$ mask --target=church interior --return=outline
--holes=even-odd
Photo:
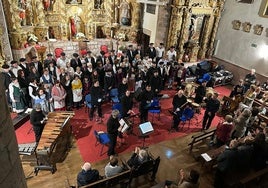
[[[164,49],[160,59],[167,55],[167,59],[187,67],[197,66],[201,62],[210,62],[212,67],[222,67],[233,75],[225,86],[221,79],[219,85],[231,90],[253,70],[260,88],[266,83],[266,87],[262,92],[268,95],[268,71],[266,63],[268,63],[268,0],[113,0],[8,0],[0,2],[0,59],[1,73],[7,66],[12,68],[14,61],[20,62],[23,57],[29,63],[36,57],[43,65],[49,53],[56,60],[64,54],[68,59],[72,59],[75,52],[81,59],[85,60],[89,51],[93,58],[97,59],[103,51],[107,58],[113,51],[120,59],[131,47],[135,50],[141,47],[140,52],[145,60],[150,45],[157,48],[162,44]],[[2,166],[0,170],[0,187],[21,188],[52,187],[69,187],[77,185],[76,178],[84,162],[74,138],[64,161],[57,163],[57,170],[53,172],[41,169],[36,176],[32,162],[23,162],[18,150],[18,144],[5,94],[9,88],[5,89],[2,79],[0,85],[0,104],[0,159]],[[210,138],[209,132],[188,133],[184,136],[166,140],[149,146],[149,151],[156,156],[160,156],[161,161],[158,168],[155,181],[151,182],[149,176],[144,176],[134,179],[130,187],[148,188],[167,188],[162,184],[166,180],[172,180],[177,181],[180,177],[180,169],[196,169],[200,175],[198,187],[203,188],[215,187],[215,167],[206,166],[190,153],[188,144],[193,141],[193,136],[199,133],[206,137],[198,148],[202,152],[208,152],[211,148],[207,146],[206,138]],[[268,169],[267,165],[264,169],[240,179],[240,184],[230,185],[221,187],[267,187]],[[103,174],[105,165],[109,162],[109,157],[91,164]],[[127,160],[133,152],[129,152],[118,155]],[[175,49],[176,54],[169,59],[168,54],[171,48]],[[211,87],[216,89],[216,77]],[[267,112],[264,116],[264,121],[268,122]],[[157,57],[147,58],[156,61]],[[225,100],[220,105],[227,105]],[[173,86],[174,94],[177,88]],[[190,82],[194,81],[189,77]],[[127,187],[125,184],[120,187]],[[87,147],[97,147],[93,145]]]

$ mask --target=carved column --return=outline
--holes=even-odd
[[[204,32],[205,31],[202,39],[202,43],[200,45],[200,49],[197,56],[199,60],[200,59],[204,59],[205,58],[205,54],[206,52],[209,39],[209,35],[210,36],[213,25],[214,20],[213,16],[210,16],[208,21],[207,19],[205,24],[204,28]],[[206,19],[208,18],[204,17]]]
[[[96,30],[95,26],[93,22],[93,19],[92,10],[94,6],[94,1],[89,1],[88,3],[87,10],[86,10],[88,13],[86,17],[87,20],[86,25],[86,27],[89,29],[86,29],[86,33],[85,34],[87,38],[92,39],[94,38],[96,34],[95,31]]]
[[[214,25],[212,27],[212,32],[210,38],[210,44],[206,53],[206,55],[209,59],[212,55],[214,50],[214,44],[216,36],[217,31],[219,24],[221,16],[222,11],[224,7],[225,0],[219,0],[218,5],[218,7],[214,7]]]
[[[182,21],[181,34],[180,40],[178,44],[179,47],[177,55],[178,59],[182,59],[183,53],[184,55],[184,51],[183,47],[185,43],[186,43],[188,39],[187,40],[188,32],[188,27],[190,23],[190,17],[191,15],[189,11],[189,7],[184,9],[183,17]]]
[[[27,188],[26,181],[18,151],[18,145],[14,129],[6,99],[4,85],[3,81],[4,81],[3,75],[1,73],[0,78],[0,112],[1,116],[0,121],[0,141],[1,139],[0,146],[0,163],[2,164],[0,170],[0,182],[1,187],[9,188]]]

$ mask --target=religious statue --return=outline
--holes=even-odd
[[[130,7],[129,3],[125,0],[123,0],[120,5],[119,7],[120,11],[120,21],[122,25],[126,25],[127,26],[131,24],[130,8]]]
[[[52,11],[53,9],[53,5],[55,2],[55,0],[43,0],[43,4],[45,12],[46,11]]]

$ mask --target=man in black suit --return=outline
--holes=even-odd
[[[138,54],[139,54],[141,59],[143,59],[144,55],[142,50],[142,46],[139,44],[138,44],[136,49],[134,51],[134,57]]]
[[[96,62],[101,62],[103,66],[105,63],[105,52],[104,51],[100,51],[100,54],[97,58]]]
[[[134,60],[135,54],[133,47],[133,45],[129,45],[126,54],[127,52],[127,56],[130,63],[132,66],[132,61]]]
[[[154,61],[155,61],[156,55],[156,50],[154,46],[154,43],[150,43],[149,46],[150,47],[146,50],[148,51],[146,52],[149,57],[150,58]]]
[[[49,66],[50,62],[51,62],[55,65],[53,66],[57,66],[56,61],[53,57],[53,56],[50,52],[49,54],[48,52],[47,57],[44,61],[44,68],[50,67]]]
[[[79,54],[75,53],[73,53],[73,57],[70,62],[71,66],[71,68],[72,66],[75,72],[76,70],[76,68],[79,67],[81,68],[82,66],[81,59],[80,61]]]
[[[31,61],[30,66],[34,66],[39,74],[39,75],[43,75],[43,68],[42,64],[37,58],[37,56],[34,56],[31,58],[32,62]]]
[[[187,103],[187,99],[183,94],[183,90],[179,90],[178,92],[173,98],[172,105],[173,103],[173,110],[174,114],[173,119],[173,126],[172,128],[176,130],[177,131],[178,131],[178,127],[181,120],[180,117],[181,119],[182,113],[184,108]]]
[[[115,50],[111,50],[110,52],[110,56],[109,54],[108,58],[111,65],[114,65],[117,58],[116,53],[115,55]]]
[[[91,122],[93,120],[93,116],[94,112],[96,109],[97,107],[98,115],[100,119],[95,119],[98,121],[102,121],[102,111],[101,107],[103,95],[102,89],[99,84],[99,81],[98,80],[94,80],[93,86],[91,88],[91,102],[92,106],[89,116]]]
[[[94,70],[97,66],[95,59],[92,55],[92,52],[91,51],[87,51],[87,54],[85,59],[86,63],[91,63]]]
[[[9,104],[11,104],[11,100],[9,94],[9,85],[12,81],[11,78],[14,77],[15,77],[15,76],[11,70],[10,72],[10,68],[9,65],[5,64],[3,65],[2,66],[2,72],[0,72],[1,75],[2,73],[2,78],[5,80],[3,81],[6,93],[7,100]]]
[[[143,123],[148,121],[148,111],[151,106],[151,105],[154,95],[153,91],[151,90],[151,86],[148,84],[147,84],[144,91],[143,90],[139,97],[140,101],[139,109],[140,115],[140,123]]]
[[[29,67],[27,63],[25,58],[20,58],[19,61],[19,65],[24,72],[25,76],[26,79],[28,77],[30,72]]]

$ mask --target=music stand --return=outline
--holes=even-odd
[[[151,122],[147,122],[143,123],[139,125],[140,133],[141,133],[140,137],[143,138],[143,143],[142,147],[143,149],[146,148],[145,145],[145,139],[148,138],[149,138],[149,134],[151,134],[154,130],[152,125]]]

